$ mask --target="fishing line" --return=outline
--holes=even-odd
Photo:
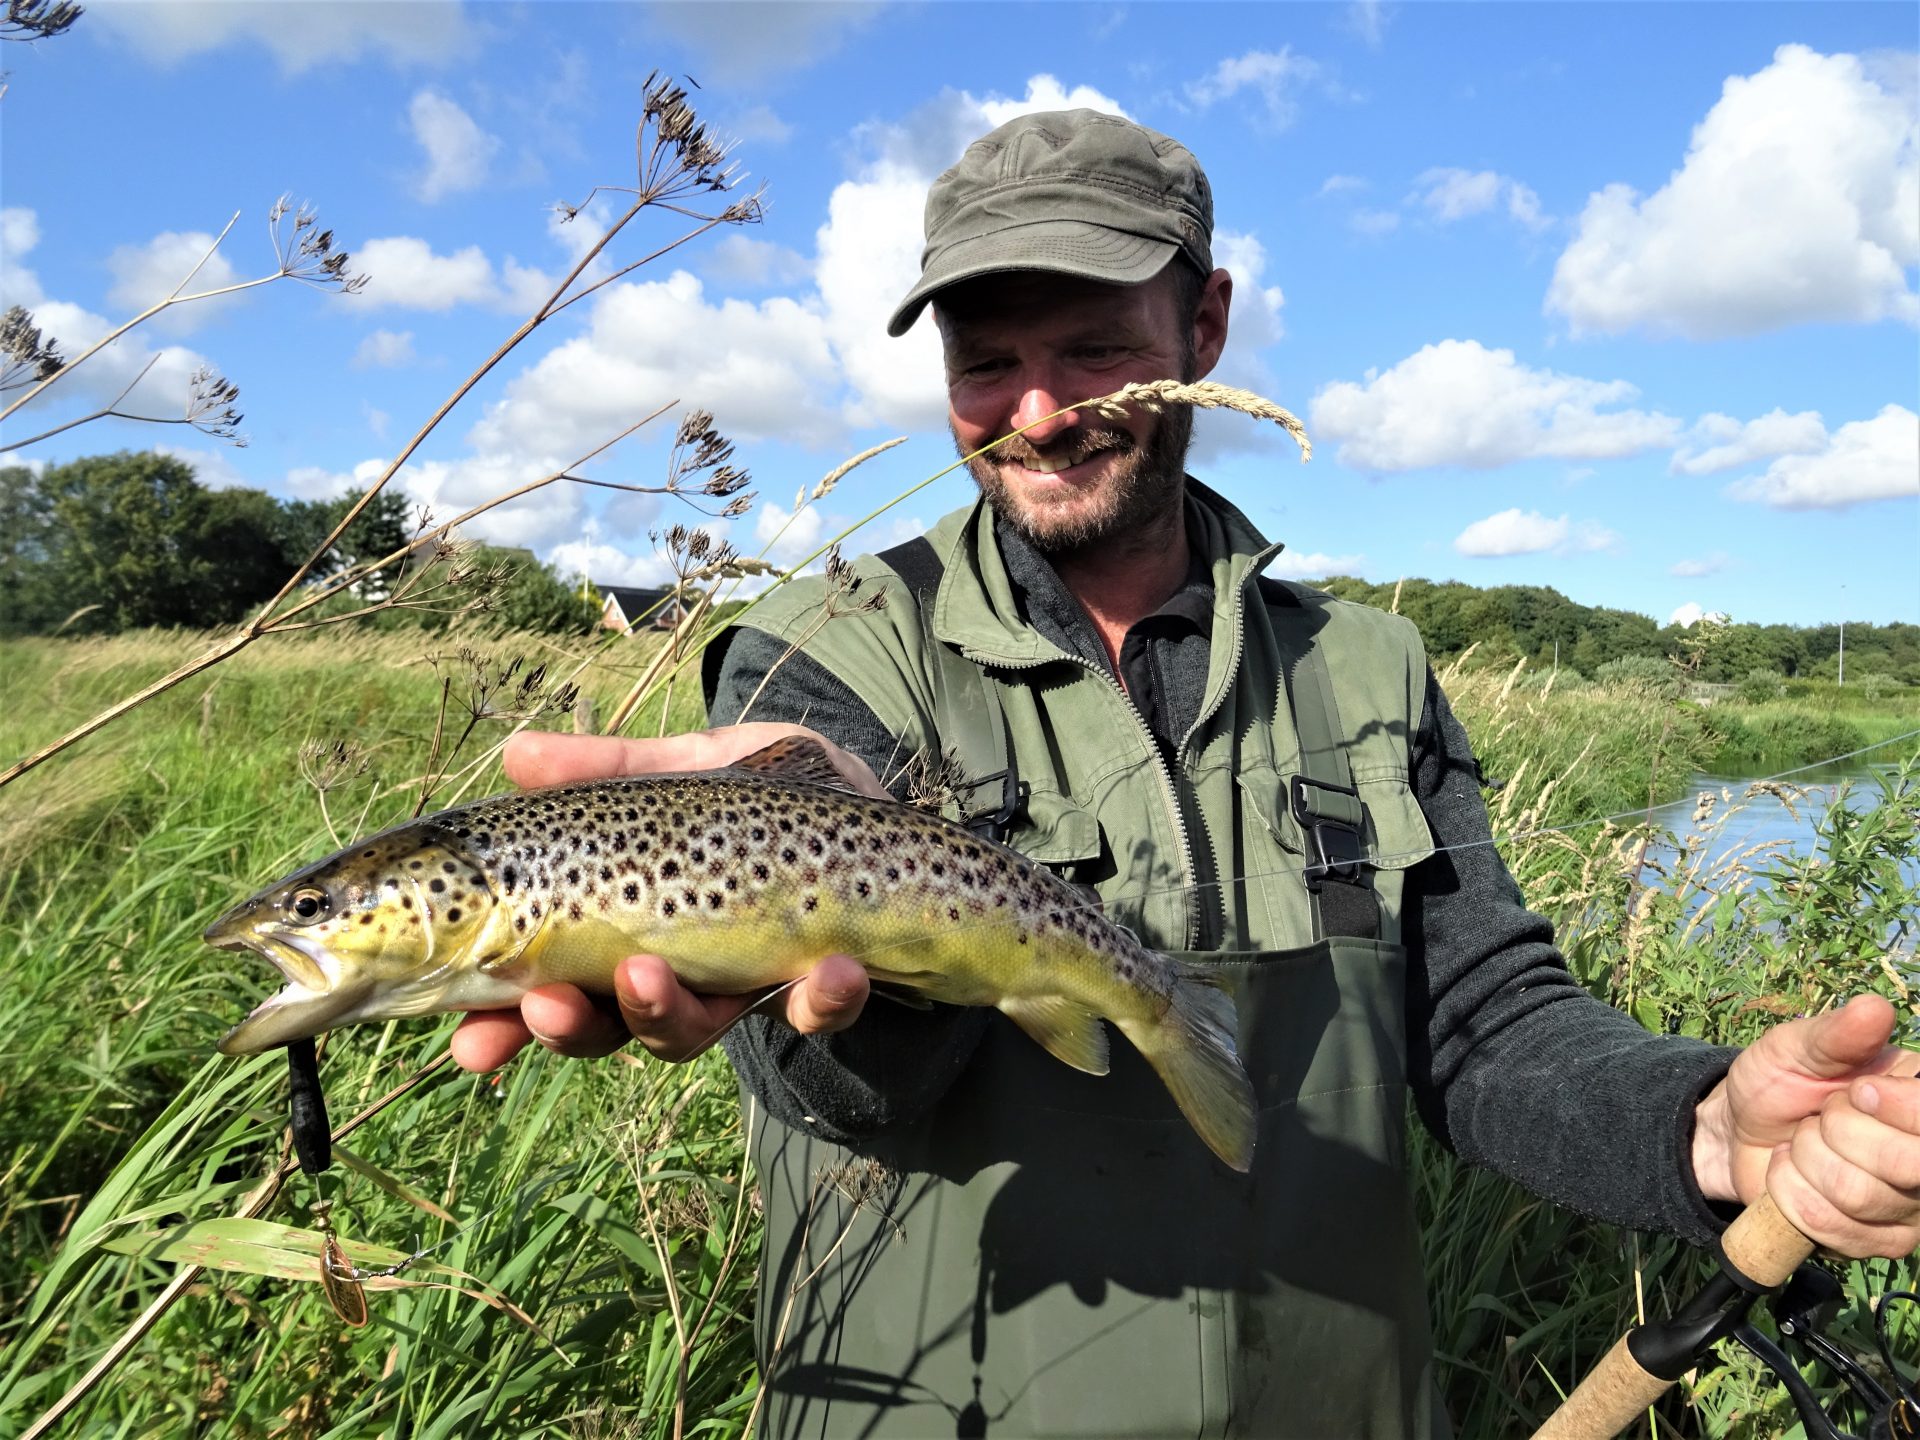
[[[1521,829],[1498,836],[1423,849],[1365,854],[1360,858],[1376,867],[1397,860],[1411,861],[1553,835],[1564,834],[1622,821],[1645,821],[1652,807],[1644,805],[1629,810],[1555,825]],[[1304,875],[1309,866],[1304,862],[1222,879],[1156,887],[1113,897],[1113,903],[1134,902],[1219,888],[1251,880]],[[1749,788],[1777,784],[1789,777],[1857,758],[1920,737],[1920,728],[1854,750],[1745,782]],[[892,943],[857,953],[847,952],[855,960],[920,943],[913,940]],[[1097,899],[1061,905],[1061,914],[1084,910],[1103,911],[1107,902]],[[984,928],[996,922],[983,919],[952,928]]]

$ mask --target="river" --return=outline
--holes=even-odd
[[[1713,864],[1734,851],[1757,845],[1778,846],[1804,855],[1816,844],[1816,827],[1845,785],[1846,804],[1855,811],[1871,808],[1882,794],[1875,777],[1895,771],[1894,762],[1872,763],[1858,759],[1796,772],[1783,783],[1797,793],[1790,807],[1784,799],[1764,793],[1743,799],[1749,785],[1761,777],[1695,773],[1684,798],[1656,808],[1653,815],[1656,827],[1684,836],[1699,828],[1694,818],[1701,793],[1731,796],[1716,803],[1714,816],[1723,817],[1735,806],[1741,807],[1730,818],[1722,818],[1706,846]],[[1902,868],[1908,879],[1920,886],[1920,861],[1912,861]]]

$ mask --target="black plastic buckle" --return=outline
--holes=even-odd
[[[1358,802],[1358,789],[1314,780],[1304,775],[1290,776],[1289,788],[1291,812],[1306,836],[1309,861],[1302,875],[1309,890],[1317,892],[1326,878],[1331,877],[1346,883],[1360,883],[1363,858],[1362,834],[1358,826],[1319,813],[1308,787],[1347,796]]]
[[[964,823],[966,828],[975,835],[998,844],[1006,844],[1015,817],[1025,806],[1031,789],[1027,782],[1020,781],[1011,786],[1002,785],[1002,803],[998,809],[989,813],[969,816]],[[1008,772],[1002,771],[973,782],[965,788],[975,789],[995,781],[1005,781]]]

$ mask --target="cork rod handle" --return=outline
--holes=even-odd
[[[1646,1372],[1630,1353],[1627,1336],[1623,1336],[1538,1431],[1532,1440],[1609,1440],[1634,1422],[1673,1383]],[[1738,1217],[1722,1237],[1722,1247],[1729,1263],[1748,1279],[1769,1289],[1784,1284],[1796,1268],[1812,1254],[1813,1244],[1782,1214],[1770,1196],[1764,1195]]]

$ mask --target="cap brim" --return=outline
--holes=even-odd
[[[891,315],[886,331],[895,338],[907,332],[937,291],[984,274],[1011,271],[1047,271],[1113,284],[1141,284],[1159,273],[1181,246],[1168,241],[1148,238],[1080,221],[1050,220],[1012,227],[952,242],[928,262],[919,281]]]

